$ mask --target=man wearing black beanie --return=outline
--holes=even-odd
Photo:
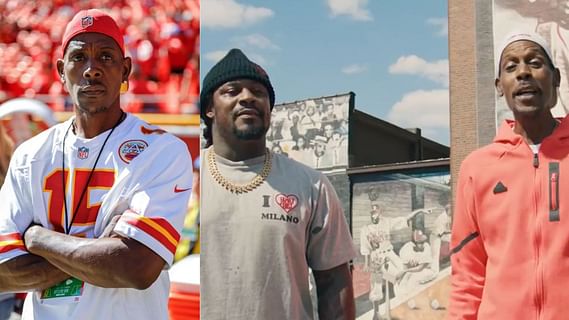
[[[204,133],[207,142],[202,173],[201,228],[202,239],[201,256],[201,317],[205,319],[313,319],[309,285],[309,268],[313,269],[317,290],[319,319],[354,319],[355,313],[351,274],[348,263],[355,255],[351,237],[337,195],[327,178],[322,173],[266,149],[265,137],[270,124],[270,114],[275,102],[274,90],[267,74],[263,68],[251,61],[238,49],[233,49],[205,75],[200,98],[201,116],[207,127]]]

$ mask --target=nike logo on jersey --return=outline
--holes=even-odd
[[[193,188],[189,187],[191,188],[178,188],[177,184],[174,188],[174,192],[177,193],[179,193],[191,190]]]

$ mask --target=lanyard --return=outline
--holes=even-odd
[[[94,164],[91,170],[76,207],[72,215],[71,220],[72,221],[68,222],[68,212],[66,194],[66,187],[65,164],[65,142],[69,131],[75,122],[73,120],[71,124],[68,128],[65,134],[63,139],[62,152],[62,169],[63,191],[63,198],[65,213],[65,234],[69,234],[72,226],[77,214],[79,208],[86,192],[94,171],[95,170],[100,157],[105,146],[110,137],[116,128],[124,119],[126,114],[121,110],[121,115],[118,121],[113,127],[107,136],[97,156]]]

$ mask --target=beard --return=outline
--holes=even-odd
[[[233,132],[236,137],[241,140],[257,140],[263,138],[267,130],[262,124],[261,126],[255,127],[249,127],[245,129],[239,129],[235,127],[233,128]]]
[[[258,140],[265,137],[268,130],[268,126],[266,126],[264,122],[246,125],[240,128],[237,127],[236,123],[238,116],[235,114],[233,114],[232,117],[234,123],[232,129],[233,133],[237,139],[242,140],[250,141],[251,140]],[[265,118],[265,114],[263,111],[259,111],[259,116],[260,120]]]
[[[91,116],[106,112],[110,109],[110,106],[105,106],[87,107],[79,104],[75,104],[75,106],[79,112],[84,114],[91,115]]]

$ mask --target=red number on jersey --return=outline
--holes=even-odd
[[[44,192],[50,192],[48,203],[48,219],[57,232],[64,232],[65,214],[63,198],[63,190],[62,183],[64,178],[67,186],[72,188],[72,207],[67,207],[70,217],[77,207],[76,218],[73,223],[74,226],[89,226],[95,223],[101,203],[99,202],[93,203],[90,198],[91,191],[97,190],[107,190],[111,188],[114,182],[114,171],[109,169],[95,170],[87,187],[81,203],[77,209],[81,195],[84,189],[91,171],[90,169],[78,169],[74,170],[74,178],[70,186],[68,179],[69,173],[66,169],[62,178],[62,169],[57,169],[47,176],[44,183]]]

